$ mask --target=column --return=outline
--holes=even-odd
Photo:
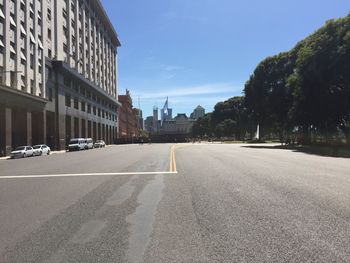
[[[10,108],[5,108],[5,141],[6,155],[9,155],[12,150],[12,109]]]
[[[32,139],[32,113],[30,112],[26,112],[26,125],[27,123],[26,131],[27,145],[32,145],[33,140]]]

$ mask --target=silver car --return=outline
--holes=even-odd
[[[45,145],[36,145],[34,146],[33,147],[33,154],[36,156],[46,155],[50,155],[51,150],[49,146]]]
[[[21,147],[17,147],[14,151],[11,152],[10,157],[13,158],[23,158],[31,156],[34,156],[34,152],[32,147],[30,146],[19,146]]]
[[[102,140],[97,140],[94,144],[94,148],[101,148],[106,146],[105,142]]]

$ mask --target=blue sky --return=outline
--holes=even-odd
[[[245,83],[258,63],[266,57],[290,49],[298,42],[324,24],[326,20],[346,16],[350,10],[350,1],[344,0],[198,0],[101,0],[119,36],[122,46],[119,50],[119,94],[125,94],[125,89],[129,89],[133,98],[133,105],[138,108],[138,97],[145,117],[151,114],[153,106],[162,107],[167,96],[174,113],[190,113],[199,104],[203,106],[207,112],[212,111],[215,104],[236,95],[241,95]]]

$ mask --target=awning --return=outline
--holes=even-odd
[[[41,49],[43,49],[43,45],[40,40],[39,38],[38,40],[38,44]]]
[[[30,38],[33,43],[36,43],[34,36],[33,37],[32,33],[30,33]]]
[[[16,54],[16,52],[12,46],[10,44],[10,51],[15,54]]]
[[[0,10],[0,18],[1,16],[4,20],[5,18],[4,14],[1,9]]]
[[[10,17],[10,21],[11,25],[14,25],[12,26],[16,27],[16,24],[11,15]]]
[[[5,47],[2,41],[0,39],[0,45],[1,47]]]
[[[23,26],[22,25],[21,23],[20,28],[21,32],[23,35],[27,35],[27,34]]]
[[[21,59],[26,61],[26,58],[22,51],[21,52]]]

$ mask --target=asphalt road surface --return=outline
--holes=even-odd
[[[350,262],[350,159],[324,157],[286,150],[246,147],[249,145],[229,144],[165,144],[115,146],[93,150],[14,160],[0,160],[0,262],[85,262],[269,262]]]

